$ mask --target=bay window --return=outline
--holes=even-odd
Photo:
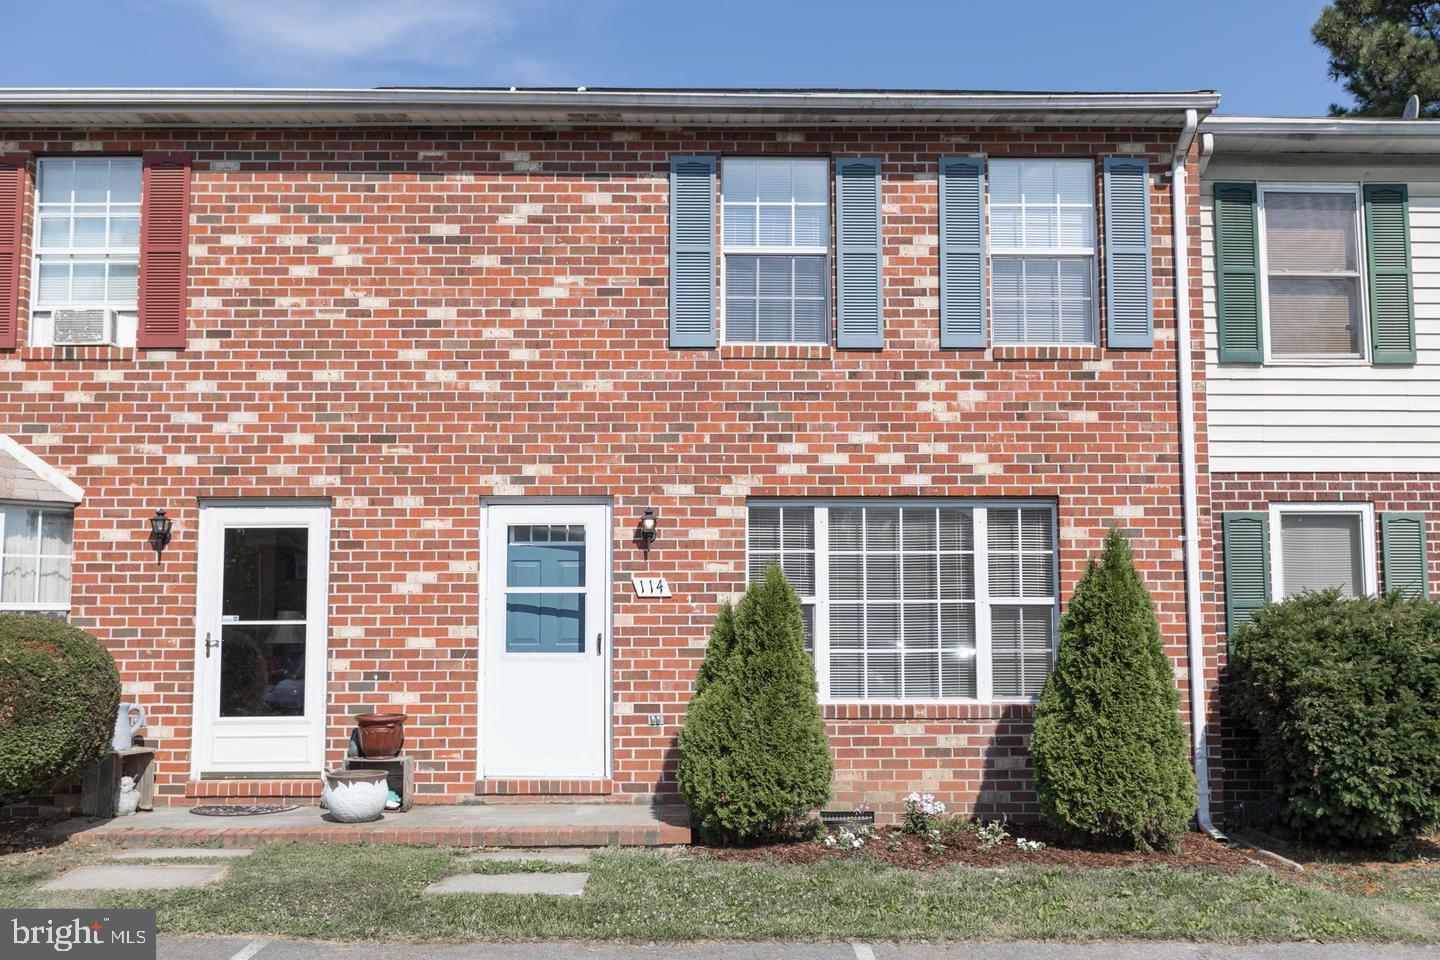
[[[1057,608],[1053,506],[1046,504],[991,502],[831,502],[799,505],[754,504],[749,511],[749,573],[754,581],[771,561],[779,563],[802,600],[808,646],[815,658],[822,699],[833,701],[915,701],[1021,699],[1037,696],[1053,662]]]

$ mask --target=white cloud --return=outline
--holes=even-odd
[[[183,0],[208,15],[232,41],[250,53],[267,57],[282,53],[332,61],[370,59],[440,66],[462,66],[472,61],[509,30],[511,0]]]

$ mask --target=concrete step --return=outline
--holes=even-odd
[[[268,842],[335,843],[368,843],[419,846],[514,848],[638,846],[669,846],[689,843],[691,836],[683,808],[622,804],[510,804],[502,805],[418,805],[406,813],[389,812],[379,821],[349,825],[326,819],[327,814],[316,806],[255,817],[200,817],[183,807],[157,807],[154,811],[110,820],[73,819],[56,824],[55,833],[80,843],[106,843],[126,847],[180,846],[197,843],[217,843],[223,847],[252,847]]]

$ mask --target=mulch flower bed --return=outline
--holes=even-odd
[[[1013,824],[1005,826],[1011,836],[1001,842],[985,847],[975,832],[949,831],[943,841],[944,851],[932,848],[933,838],[902,833],[898,827],[877,828],[874,838],[862,837],[863,847],[847,849],[808,840],[800,840],[747,847],[714,847],[695,845],[692,849],[724,861],[805,865],[829,860],[865,858],[903,869],[934,870],[958,864],[988,869],[1021,866],[1091,868],[1127,868],[1150,866],[1209,868],[1230,872],[1257,866],[1255,861],[1199,832],[1186,834],[1179,853],[1158,852],[1146,853],[1125,849],[1066,846],[1043,824]],[[1025,852],[1016,845],[1016,838],[1043,841],[1044,848]]]

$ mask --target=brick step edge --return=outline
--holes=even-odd
[[[414,846],[473,847],[638,847],[684,845],[691,842],[690,828],[670,825],[656,827],[494,828],[448,827],[427,828],[402,826],[367,828],[362,825],[324,825],[309,827],[293,827],[269,829],[236,827],[183,829],[173,828],[137,828],[113,831],[84,831],[70,836],[70,841],[79,844],[108,844],[131,847],[218,841],[221,847],[248,847],[266,843],[339,843]]]

